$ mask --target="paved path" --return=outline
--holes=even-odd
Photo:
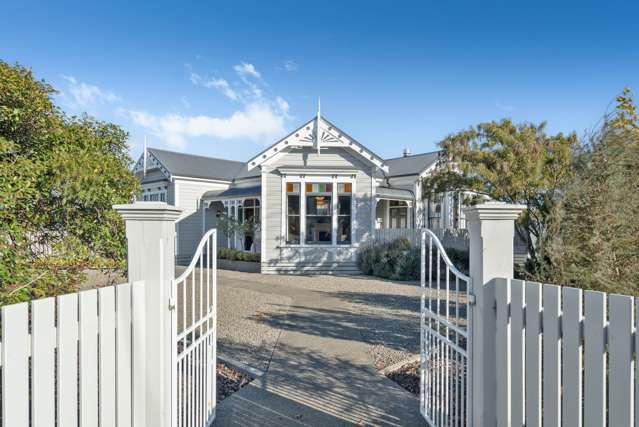
[[[282,301],[282,308],[259,315],[259,321],[279,331],[265,374],[220,403],[217,409],[216,426],[324,426],[353,425],[408,426],[424,425],[418,407],[418,399],[377,372],[377,367],[389,364],[397,357],[415,352],[419,347],[418,288],[413,284],[402,284],[361,278],[270,276],[223,271],[219,270],[220,305],[230,302],[223,300],[229,288],[266,294]],[[220,354],[224,355],[224,346],[220,345]]]

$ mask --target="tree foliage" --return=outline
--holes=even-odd
[[[47,82],[36,80],[29,69],[0,61],[0,303],[16,302],[55,294],[74,289],[82,279],[82,271],[88,267],[101,268],[123,268],[125,257],[125,239],[122,220],[111,208],[112,204],[129,202],[138,189],[138,182],[130,170],[131,160],[128,155],[127,133],[117,126],[87,117],[69,117],[52,102],[55,91]]]
[[[505,119],[498,122],[486,122],[447,137],[440,143],[441,157],[433,172],[423,181],[424,197],[429,198],[434,194],[449,191],[471,192],[474,196],[471,202],[485,197],[504,202],[525,204],[526,208],[518,220],[517,231],[527,243],[531,261],[529,268],[534,271],[539,255],[537,242],[541,242],[546,234],[550,215],[561,194],[563,186],[572,174],[571,162],[577,139],[575,134],[565,134],[548,135],[545,131],[545,124],[514,124],[511,120]]]
[[[639,294],[639,179],[636,174],[639,169],[639,118],[630,92],[627,88],[617,99],[616,109],[605,121],[603,125],[584,146],[584,150],[575,160],[575,177],[566,188],[565,195],[557,206],[551,223],[553,238],[547,246],[547,268],[550,280],[559,283],[611,292]]]

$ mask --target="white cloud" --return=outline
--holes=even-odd
[[[290,111],[290,106],[288,102],[286,100],[279,96],[275,97],[275,102],[280,111],[285,115],[288,115],[289,109]]]
[[[282,111],[284,106],[288,111],[288,104],[282,99],[283,103],[276,108],[266,102],[256,102],[246,105],[244,109],[236,112],[227,117],[215,117],[204,115],[189,116],[178,114],[166,114],[158,116],[144,111],[126,111],[134,123],[149,130],[168,144],[178,148],[184,148],[188,138],[207,137],[222,139],[246,139],[263,142],[269,142],[285,133],[284,122],[287,114]]]
[[[62,76],[67,82],[68,90],[72,97],[72,100],[76,106],[85,107],[97,104],[113,103],[121,100],[121,98],[112,92],[104,90],[95,85],[89,84],[84,82],[80,82],[73,76],[66,76]]]
[[[281,68],[282,69],[285,71],[292,72],[297,71],[298,67],[298,65],[292,60],[287,60],[283,61]]]
[[[251,76],[260,79],[261,75],[257,70],[253,64],[247,63],[243,63],[236,65],[233,67],[236,72],[240,77]]]
[[[203,86],[204,87],[217,90],[230,99],[234,101],[238,101],[240,97],[237,93],[225,79],[221,78],[215,78],[215,77],[205,80],[198,74],[194,72],[191,72],[190,77],[190,81],[195,85]]]
[[[230,85],[226,80],[221,78],[217,79],[213,78],[203,83],[203,87],[204,86],[208,88],[213,88],[219,91],[227,97],[232,100],[237,101],[239,97],[236,92],[232,89]]]

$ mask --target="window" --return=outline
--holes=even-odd
[[[352,198],[351,194],[352,190],[352,183],[339,183],[338,186],[337,229],[337,244],[347,244],[351,243],[351,214]]]
[[[239,211],[239,218],[241,222],[246,223],[253,223],[260,224],[260,203],[258,199],[246,199],[243,204],[238,207]]]
[[[390,228],[408,228],[408,204],[404,201],[389,200],[389,206]]]
[[[340,182],[335,176],[332,181],[314,182],[284,182],[285,196],[283,210],[283,219],[285,223],[285,244],[299,245],[349,245],[353,243],[352,228],[354,211],[353,204],[353,196],[354,184],[350,182]]]
[[[289,244],[300,244],[300,183],[290,183],[286,183],[286,190],[287,194],[286,196],[287,206],[286,210],[287,218],[286,243]]]
[[[160,192],[147,193],[143,195],[143,201],[157,201],[166,202],[166,191],[162,191]]]
[[[258,199],[245,199],[241,205],[238,205],[238,219],[240,223],[245,224],[243,231],[243,249],[249,251],[253,246],[254,241],[255,225],[260,223],[260,204]]]
[[[428,207],[429,205],[428,214],[428,228],[433,229],[437,229],[442,228],[441,218],[442,216],[442,205],[443,199],[442,194],[433,194],[429,200]]]
[[[306,183],[306,244],[332,244],[332,189],[333,183]]]

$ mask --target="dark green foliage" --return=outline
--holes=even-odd
[[[114,204],[129,202],[140,186],[130,170],[131,160],[128,155],[127,134],[118,126],[86,117],[68,117],[53,102],[54,89],[45,82],[36,80],[29,69],[0,61],[0,304],[22,301],[73,291],[81,281],[86,268],[112,268],[123,270],[126,262],[126,248],[123,221],[110,207]]]
[[[616,111],[584,147],[584,151],[575,160],[575,178],[566,188],[565,195],[555,211],[553,218],[553,238],[547,244],[545,272],[549,281],[600,291],[639,295],[639,179],[637,174],[639,170],[639,119],[629,91],[625,90],[618,98]]]
[[[239,261],[256,262],[261,262],[261,253],[257,252],[247,252],[235,249],[225,248],[220,248],[218,251],[218,259],[235,260]]]
[[[401,237],[390,243],[372,243],[361,248],[358,254],[357,261],[359,269],[365,274],[396,280],[419,280],[420,274],[420,260],[421,256],[419,248],[412,248],[409,240],[404,237]]]
[[[450,191],[470,192],[475,195],[471,203],[487,198],[511,203],[524,204],[526,208],[519,218],[517,230],[522,240],[528,243],[528,251],[535,268],[538,262],[538,249],[532,242],[541,242],[546,233],[551,212],[562,194],[565,182],[571,178],[573,153],[578,144],[575,133],[567,134],[547,135],[544,123],[538,125],[530,123],[516,124],[505,118],[498,122],[486,122],[447,137],[439,144],[442,150],[441,159],[431,174],[423,180],[424,197],[429,198],[434,194]]]
[[[447,248],[446,253],[453,265],[459,270],[463,273],[467,275],[469,274],[469,250],[462,250],[451,248]]]

